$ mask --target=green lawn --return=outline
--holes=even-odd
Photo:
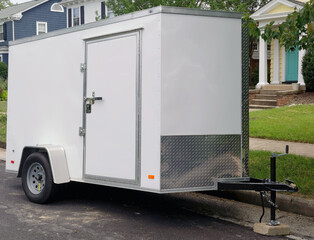
[[[0,101],[0,112],[7,112],[7,102],[5,101]]]
[[[0,114],[0,142],[6,142],[6,128],[7,116],[4,114]]]
[[[288,154],[288,155],[277,158],[277,181],[283,182],[285,178],[286,179],[293,180],[299,189],[299,193],[310,197],[314,197],[314,179],[313,175],[314,171],[314,159],[312,158]],[[250,159],[249,163],[250,177],[263,179],[266,178],[270,178],[270,159],[271,153],[266,151],[254,151],[250,150]]]
[[[271,109],[250,112],[250,137],[265,138],[279,140],[283,140],[299,142],[314,143],[314,105],[298,105],[294,106],[288,107],[283,107]]]

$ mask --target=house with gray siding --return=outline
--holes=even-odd
[[[14,40],[41,34],[60,29],[67,27],[66,16],[66,11],[65,7],[60,4],[60,0],[35,0],[20,4],[11,6],[4,9],[0,11],[0,61],[5,62],[8,66],[9,60],[9,53],[8,42]]]

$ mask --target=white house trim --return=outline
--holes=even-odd
[[[285,47],[281,47],[282,55],[282,75],[281,82],[285,82],[286,80],[286,54]]]
[[[280,47],[279,42],[276,38],[274,41],[273,64],[273,79],[272,84],[279,84],[280,82],[280,65],[279,67],[280,61]]]
[[[57,3],[52,4],[50,10],[50,11],[55,12],[59,12],[63,13],[64,12],[64,8],[61,4],[56,2]],[[53,8],[57,6],[58,6],[63,10],[59,10]]]
[[[305,54],[305,50],[301,49],[303,50],[299,50],[298,63],[298,82],[301,86],[304,85],[305,85],[304,80],[302,73],[302,61]]]
[[[260,37],[259,40],[259,82],[256,87],[256,88],[260,88],[264,85],[266,85],[268,84],[267,79],[267,42],[262,39],[262,37]],[[264,30],[260,31],[263,32],[263,31]]]
[[[256,17],[268,15],[276,15],[274,14],[267,14],[267,13],[281,4],[285,5],[294,9],[295,7],[298,10],[302,8],[302,5],[297,4],[286,0],[276,0],[278,1],[269,2],[271,3],[267,4],[251,15],[251,19],[252,17],[255,21],[256,20],[258,19]]]
[[[36,35],[39,35],[39,24],[44,24],[45,26],[45,33],[49,32],[48,31],[48,29],[47,22],[44,22],[36,21]]]

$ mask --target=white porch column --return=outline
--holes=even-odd
[[[299,50],[298,63],[298,84],[299,82],[301,86],[304,85],[305,85],[302,73],[302,61],[305,54],[305,50],[301,49],[303,50]]]
[[[282,54],[282,76],[281,81],[282,83],[286,81],[286,52],[285,47],[283,47],[281,48]]]
[[[280,56],[280,48],[279,41],[276,39],[274,39],[273,60],[273,79],[272,84],[279,84],[280,82],[279,77],[280,79],[280,66],[279,68],[280,62],[279,64]]]
[[[256,84],[256,88],[260,88],[264,85],[268,84],[267,81],[267,42],[265,42],[260,36],[259,41],[259,81],[257,85]],[[263,31],[264,30],[261,30],[261,34]]]

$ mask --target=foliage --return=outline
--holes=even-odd
[[[0,113],[4,113],[7,112],[7,102],[5,101],[0,101]]]
[[[179,1],[167,0],[108,0],[107,2],[106,0],[106,5],[113,11],[115,15],[121,15],[153,7],[162,5],[165,6],[188,7],[191,8],[200,8],[204,5],[206,1],[204,0],[183,0]]]
[[[7,90],[3,90],[0,95],[0,101],[7,101]]]
[[[303,56],[302,69],[302,74],[304,78],[304,81],[306,85],[306,90],[314,92],[314,47],[312,43],[311,47],[308,48],[304,57]]]
[[[314,6],[313,4],[314,0],[309,0],[300,11],[295,10],[293,13],[289,14],[284,22],[278,25],[278,27],[274,27],[274,21],[266,25],[264,33],[262,34],[262,38],[266,41],[270,42],[273,39],[278,39],[281,46],[283,46],[288,50],[294,50],[298,47],[300,49],[307,49],[313,44],[314,38],[314,25],[313,27],[314,19]]]
[[[289,179],[293,180],[299,189],[299,193],[309,196],[314,196],[314,190],[313,186],[314,182],[313,174],[314,170],[314,159],[312,158],[289,154],[279,158],[277,158],[277,180],[283,183],[285,179]],[[250,177],[263,179],[270,178],[270,160],[271,153],[266,151],[250,151],[249,161],[249,165]]]
[[[6,131],[7,119],[7,115],[5,114],[0,114],[0,142],[6,142]]]
[[[11,0],[0,0],[0,10],[6,8],[6,7],[14,5],[9,1]]]
[[[5,79],[7,79],[8,75],[8,67],[4,62],[0,62],[0,78]]]
[[[252,13],[254,12],[262,6],[268,3],[271,0],[263,0],[259,1],[253,0],[206,0],[206,2],[210,7],[211,10],[216,10],[231,11],[235,12]]]
[[[252,137],[265,138],[279,140],[284,140],[298,142],[314,143],[314,105],[295,105],[295,106],[275,108],[266,110],[256,111],[250,112],[250,136]]]

